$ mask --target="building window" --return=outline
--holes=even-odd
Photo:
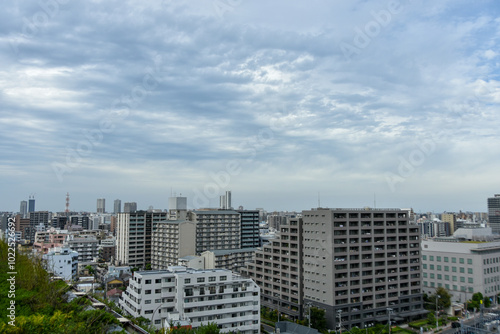
[[[437,265],[437,270],[441,271],[442,269],[441,265]]]
[[[428,276],[426,272],[424,272],[423,275],[424,278],[427,278]]]
[[[220,276],[220,281],[226,281],[227,280],[227,276]]]
[[[456,263],[456,258],[454,257],[452,257],[452,263]]]
[[[460,282],[465,283],[465,277],[460,277]]]
[[[445,280],[449,281],[449,275],[445,275]]]
[[[449,266],[444,266],[444,271],[449,271]]]
[[[465,268],[461,267],[460,268],[460,273],[465,273]]]
[[[161,293],[161,289],[155,289],[155,293],[157,294]]]
[[[191,282],[190,278],[186,278],[184,281],[185,284],[189,284]]]
[[[460,264],[464,264],[465,263],[464,258],[460,258],[459,261]]]
[[[436,259],[438,262],[441,262],[441,256],[437,256]]]
[[[467,259],[467,264],[472,265],[473,262],[472,259]]]
[[[457,281],[457,276],[452,276],[452,281],[455,282]]]
[[[424,263],[423,265],[423,269],[427,269],[427,264]]]
[[[151,304],[151,300],[145,300],[145,304]]]
[[[205,282],[205,278],[203,277],[198,277],[197,280],[198,284],[199,283]]]
[[[424,261],[427,260],[427,256],[425,255],[423,255],[422,258]]]
[[[437,279],[442,279],[442,275],[441,274],[437,274]]]
[[[434,273],[430,273],[430,278],[432,279],[436,278],[435,277]]]
[[[151,290],[145,290],[145,294],[151,294]]]
[[[434,261],[434,256],[430,255],[432,256],[429,256],[429,260],[432,261]]]
[[[217,279],[216,278],[215,276],[211,276],[210,278],[209,276],[209,282],[213,282]]]
[[[456,267],[452,267],[452,272],[457,272],[457,268]]]
[[[468,274],[473,274],[473,269],[472,268],[468,268]]]
[[[434,265],[432,264],[430,264],[430,270],[434,270]]]
[[[151,280],[145,280],[145,284],[151,284]]]
[[[473,278],[469,277],[468,279],[468,283],[473,283]]]
[[[444,262],[449,262],[449,258],[448,257],[444,257]]]

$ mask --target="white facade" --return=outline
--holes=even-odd
[[[134,317],[141,316],[151,320],[157,328],[165,327],[170,319],[176,318],[190,321],[193,328],[212,322],[217,324],[222,332],[238,331],[240,333],[259,333],[260,327],[260,288],[250,279],[246,279],[227,270],[220,269],[206,270],[195,270],[175,265],[167,270],[135,272],[134,276],[131,280],[119,303],[120,307]]]
[[[78,274],[78,253],[69,249],[65,248],[61,249],[57,248],[42,256],[45,261],[46,259],[46,267],[48,271],[53,273],[54,275],[62,278],[66,281],[71,281],[76,279]]]
[[[500,294],[500,242],[461,242],[451,238],[441,241],[427,240],[422,242],[423,291],[425,293],[430,294],[434,293],[437,287],[445,287],[453,296],[451,301],[462,302],[471,299],[473,293],[480,292],[484,295],[496,300],[495,295]]]
[[[88,237],[84,237],[80,235],[80,237],[76,237],[73,235],[67,235],[63,245],[77,252],[78,252],[79,262],[92,262],[98,255],[98,248],[99,244],[97,239],[91,235]]]

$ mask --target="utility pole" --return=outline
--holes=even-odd
[[[439,326],[438,319],[438,301],[440,297],[441,296],[436,294],[436,331],[438,328],[438,324]]]

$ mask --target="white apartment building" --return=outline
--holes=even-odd
[[[80,235],[80,236],[71,235],[67,235],[64,242],[64,246],[78,252],[78,258],[79,262],[92,262],[98,255],[98,245],[99,247],[98,240],[94,237],[89,235],[88,237]]]
[[[55,248],[44,255],[43,254],[43,259],[46,261],[45,266],[46,264],[47,271],[53,273],[54,276],[60,277],[66,281],[70,281],[75,280],[78,276],[78,253],[69,249],[65,248]]]
[[[451,301],[462,302],[471,299],[473,293],[479,292],[495,301],[495,296],[500,293],[500,242],[462,241],[452,238],[445,238],[434,240],[422,240],[423,293],[434,294],[436,287],[445,287],[453,296]]]
[[[252,280],[235,275],[231,271],[222,269],[197,270],[179,266],[171,266],[168,270],[135,272],[134,276],[119,302],[120,307],[134,317],[142,316],[150,320],[158,328],[167,327],[171,319],[189,320],[194,329],[209,322],[216,323],[223,333],[237,330],[240,334],[259,333],[260,329],[260,289]]]
[[[174,266],[178,264],[179,258],[186,256],[195,254],[196,248],[196,225],[193,221],[179,220],[169,220],[157,223],[155,228],[152,233],[152,245],[151,260],[152,268],[157,269],[166,269],[170,266]]]

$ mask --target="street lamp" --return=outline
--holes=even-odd
[[[436,294],[436,331],[438,328],[438,301],[440,297],[441,296]]]
[[[392,308],[388,308],[386,309],[388,312],[388,318],[389,330],[389,334],[391,334],[391,313],[393,310]]]

